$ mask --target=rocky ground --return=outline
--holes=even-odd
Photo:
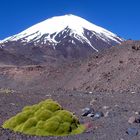
[[[51,62],[44,64],[24,65],[20,66],[14,65],[0,65],[0,88],[2,87],[16,89],[20,90],[25,91],[25,89],[29,90],[33,89],[42,91],[45,87],[46,90],[51,89],[59,89],[59,88],[67,90],[93,91],[106,92],[123,92],[121,91],[131,92],[135,91],[136,92],[140,91],[140,54],[140,41],[127,41],[118,46],[116,46],[99,53],[92,55],[88,58],[73,61],[57,62]]]
[[[7,130],[5,130],[0,127],[0,140],[46,140],[44,139],[52,140],[56,139],[61,140],[131,140],[140,140],[140,125],[139,121],[140,115],[140,106],[139,102],[140,98],[140,94],[135,92],[131,92],[113,93],[109,92],[103,93],[95,92],[89,92],[67,91],[63,90],[51,91],[28,91],[26,92],[10,90],[5,90],[3,88],[0,92],[0,125],[2,125],[4,121],[20,112],[23,107],[27,105],[31,105],[39,102],[46,99],[51,98],[57,101],[66,109],[76,113],[81,123],[86,123],[91,124],[87,131],[82,134],[74,136],[62,137],[42,137],[28,136],[17,133]],[[94,112],[102,112],[104,116],[93,117],[81,116],[86,112],[82,112],[85,107],[94,109]],[[128,129],[128,134],[127,132]]]
[[[60,103],[64,108],[73,112],[78,116],[80,122],[90,126],[87,131],[80,135],[64,137],[40,137],[28,136],[2,129],[2,127],[0,127],[0,140],[46,140],[44,139],[52,140],[56,139],[61,140],[122,140],[140,140],[140,82],[140,45],[140,41],[131,41],[131,40],[121,44],[120,46],[111,48],[98,54],[95,54],[84,60],[73,61],[69,61],[62,63],[57,63],[37,64],[23,59],[29,63],[29,65],[23,65],[19,60],[18,66],[8,61],[10,56],[15,63],[16,58],[10,55],[7,56],[6,64],[0,63],[0,126],[2,125],[4,121],[20,112],[23,107],[27,105],[32,105],[48,98],[52,98]],[[87,107],[91,111],[86,112]]]

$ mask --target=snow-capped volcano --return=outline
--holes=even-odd
[[[2,47],[6,46],[14,41],[14,45],[17,41],[20,46],[24,46],[29,44],[35,46],[46,47],[50,47],[54,50],[63,50],[59,48],[68,49],[69,51],[70,47],[72,47],[76,49],[83,48],[83,47],[90,48],[90,50],[99,52],[98,51],[101,49],[112,46],[113,45],[119,44],[124,40],[120,38],[115,34],[103,28],[93,24],[82,18],[74,15],[63,15],[65,16],[61,16],[50,18],[31,27],[25,30],[20,33],[7,38],[1,41],[0,42],[0,46]]]

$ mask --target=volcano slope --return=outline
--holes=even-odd
[[[137,114],[138,115],[140,111],[139,100],[140,84],[139,79],[140,63],[139,49],[140,41],[127,41],[119,46],[111,48],[101,53],[94,54],[87,59],[78,61],[59,63],[47,65],[42,65],[12,66],[1,66],[0,71],[0,84],[1,88],[0,93],[0,125],[2,125],[4,121],[15,115],[17,113],[26,105],[32,105],[46,99],[51,98],[61,103],[64,108],[76,113],[81,123],[90,122],[91,126],[88,131],[82,134],[76,136],[64,137],[56,137],[55,139],[62,140],[60,139],[73,140],[94,140],[118,140],[122,139],[129,140],[140,140],[140,135],[134,136],[132,137],[127,134],[126,131],[129,127],[134,127],[140,130],[139,124],[129,124],[128,121],[129,117]],[[11,131],[0,128],[0,139],[21,139],[25,140],[28,139],[35,140],[33,139],[41,140],[46,139],[46,137],[38,137],[28,136],[11,132]],[[89,106],[93,108],[97,111],[101,111],[104,113],[104,117],[100,119],[95,121],[90,118],[81,116],[82,113],[82,109]],[[47,137],[48,140],[54,139],[54,137]]]
[[[140,42],[138,41],[127,41],[121,44],[123,45],[113,47],[103,52],[92,55],[87,59],[80,60],[76,61],[69,61],[57,63],[49,63],[46,65],[30,65],[18,67],[14,66],[9,67],[0,67],[0,85],[3,87],[8,88],[6,87],[22,90],[28,90],[33,89],[37,90],[50,89],[63,89],[70,90],[93,91],[99,91],[103,92],[114,91],[139,91],[140,83],[140,74],[139,76],[140,68],[140,54],[139,56],[140,50],[138,49]]]

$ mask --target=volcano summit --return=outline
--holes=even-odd
[[[77,58],[87,56],[91,53],[93,52],[97,52],[105,48],[115,45],[119,44],[124,40],[115,34],[103,28],[93,24],[82,18],[74,15],[65,15],[63,16],[59,16],[50,18],[31,27],[25,30],[18,34],[9,37],[1,41],[0,40],[0,44],[1,48],[7,49],[7,48],[11,50],[11,48],[15,50],[19,53],[23,55],[25,55],[29,57],[29,54],[36,55],[42,54],[40,55],[42,56],[51,56],[56,57],[61,56],[65,58],[69,57],[73,58]],[[39,54],[35,54],[38,52],[33,51],[37,49]]]

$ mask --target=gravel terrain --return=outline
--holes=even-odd
[[[140,140],[140,123],[135,123],[129,124],[128,121],[131,116],[139,116],[140,106],[139,102],[140,100],[140,94],[135,92],[113,93],[101,93],[70,91],[60,90],[58,91],[43,91],[39,92],[35,91],[21,92],[21,91],[5,92],[0,92],[0,125],[2,125],[4,121],[20,112],[23,107],[27,105],[32,105],[46,99],[51,98],[57,101],[66,109],[71,111],[75,113],[78,117],[81,123],[90,123],[91,127],[87,131],[82,134],[74,136],[62,137],[44,137],[28,136],[10,131],[9,130],[5,130],[0,127],[0,140],[56,140],[54,139],[61,140],[131,140]],[[82,117],[82,109],[86,107],[92,107],[96,111],[100,111],[104,113],[104,117],[102,117],[94,121],[93,118],[87,117]],[[138,135],[132,136],[127,134],[126,132],[129,127],[133,127],[138,129]]]
[[[19,66],[8,61],[12,58],[14,63],[16,58],[8,54],[5,65],[0,63],[0,126],[4,123],[4,121],[15,115],[22,110],[23,107],[27,105],[32,105],[46,99],[51,98],[57,101],[66,109],[76,114],[80,121],[82,123],[90,126],[87,131],[79,135],[64,137],[43,137],[27,136],[19,133],[15,133],[9,130],[5,130],[1,127],[0,128],[0,140],[64,140],[140,140],[140,69],[140,41],[130,41],[123,42],[119,47],[113,47],[101,53],[93,55],[86,59],[82,60],[65,62],[65,63],[50,62],[46,64],[35,64],[29,60],[23,58],[26,62],[20,63],[23,59],[19,59]],[[105,116],[96,119],[93,117],[82,116],[84,108],[90,108],[94,109],[95,113],[100,112]],[[29,65],[24,65],[27,61]]]

